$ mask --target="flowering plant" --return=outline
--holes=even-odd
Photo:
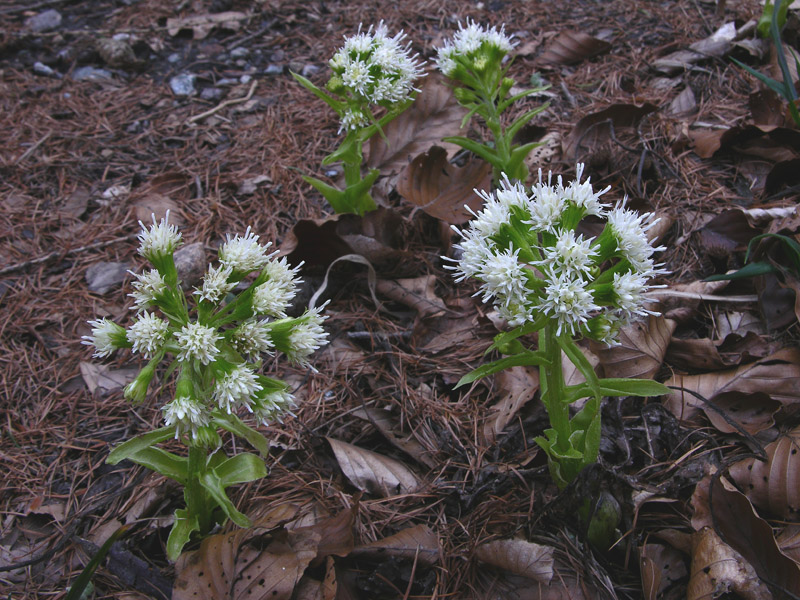
[[[324,101],[338,114],[341,123],[340,130],[346,132],[345,138],[338,149],[324,159],[323,166],[339,161],[343,164],[346,188],[340,190],[316,178],[305,176],[305,180],[321,193],[337,212],[363,214],[377,208],[369,192],[380,172],[373,168],[363,179],[361,173],[363,158],[362,148],[365,141],[377,133],[382,133],[382,128],[407,108],[413,100],[415,80],[422,75],[421,64],[410,53],[410,43],[403,45],[404,32],[389,37],[387,28],[382,21],[375,29],[371,26],[363,33],[360,28],[356,35],[345,38],[345,43],[329,61],[332,74],[326,86],[327,91],[321,89],[306,78],[296,73],[291,73],[298,82]],[[382,107],[386,112],[380,118],[376,117],[373,107]]]
[[[542,92],[546,87],[528,89],[510,95],[516,81],[506,76],[511,62],[504,67],[501,63],[514,46],[511,40],[505,33],[504,29],[486,28],[468,20],[466,27],[460,26],[453,38],[437,50],[437,67],[449,78],[458,84],[453,91],[459,103],[469,110],[462,123],[462,128],[474,114],[480,115],[493,136],[493,144],[481,143],[462,136],[444,138],[474,153],[493,165],[495,183],[499,182],[503,172],[512,180],[525,181],[528,175],[528,170],[524,160],[533,148],[540,144],[534,142],[518,146],[514,141],[521,128],[536,115],[546,108],[545,104],[522,114],[505,128],[502,122],[502,114],[515,102],[530,95]]]
[[[186,508],[177,510],[167,545],[169,558],[176,559],[194,531],[204,535],[228,517],[240,526],[249,526],[249,519],[235,508],[224,490],[229,486],[259,479],[268,473],[263,459],[269,451],[266,438],[239,418],[238,413],[247,412],[256,423],[268,424],[290,414],[295,404],[286,382],[259,374],[262,354],[284,353],[290,361],[307,366],[310,354],[326,342],[320,309],[310,309],[298,318],[288,317],[286,311],[297,290],[297,268],[290,268],[285,258],[277,259],[249,228],[243,236],[228,237],[218,252],[219,266],[209,265],[201,288],[194,290],[195,316],[190,316],[189,304],[181,288],[173,256],[182,239],[176,227],[168,223],[168,216],[148,228],[141,223],[139,253],[155,267],[135,276],[132,296],[137,317],[127,329],[104,318],[91,321],[92,333],[82,342],[95,348],[94,357],[109,357],[116,349],[129,348],[149,361],[123,392],[128,400],[143,402],[161,361],[167,361],[166,375],[177,372],[174,398],[162,407],[165,426],[127,441],[113,449],[107,460],[113,465],[126,458],[183,484]],[[221,450],[220,428],[244,439],[261,454],[242,453],[229,458]],[[188,447],[188,456],[179,456],[155,446],[172,438],[179,439]],[[258,272],[254,280],[236,295],[232,294],[252,272]]]
[[[563,488],[586,466],[596,461],[600,439],[600,403],[603,396],[652,396],[668,393],[668,388],[652,380],[599,378],[574,340],[581,335],[611,345],[618,344],[619,329],[634,318],[655,313],[645,307],[650,277],[666,272],[653,261],[653,253],[664,248],[654,248],[645,233],[655,223],[649,214],[641,215],[625,207],[625,201],[612,208],[600,202],[600,196],[610,188],[595,193],[589,180],[580,181],[584,165],[578,164],[576,180],[564,186],[560,177],[553,186],[552,173],[544,183],[539,172],[539,182],[529,190],[505,178],[496,193],[481,192],[485,205],[464,231],[459,231],[461,256],[454,266],[458,282],[473,277],[480,281],[483,302],[491,300],[513,329],[498,335],[489,350],[497,350],[507,357],[482,366],[460,379],[459,386],[513,366],[536,365],[540,366],[541,396],[552,426],[535,440],[546,451],[551,474],[558,486]],[[575,231],[581,220],[590,215],[607,221],[600,236],[588,239]],[[584,377],[585,383],[566,386],[562,366],[562,351]],[[538,349],[527,349],[519,338],[538,331]],[[570,417],[570,404],[584,398],[589,398],[576,415]]]

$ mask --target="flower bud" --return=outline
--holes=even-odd
[[[209,425],[205,425],[197,428],[192,442],[194,446],[210,451],[214,451],[222,445],[222,441],[215,427]]]
[[[124,388],[124,397],[128,400],[135,404],[139,404],[145,400],[148,388],[155,374],[155,365],[151,362],[146,365],[139,373],[135,379]]]
[[[513,86],[514,86],[515,82],[512,78],[504,77],[501,83],[499,95],[501,99],[506,97]]]

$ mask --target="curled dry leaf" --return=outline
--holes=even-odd
[[[119,369],[113,369],[104,364],[98,364],[82,361],[79,366],[82,377],[90,393],[93,394],[97,391],[104,395],[122,388],[135,379],[139,371],[139,367],[127,367]]]
[[[344,474],[358,489],[383,497],[412,493],[421,487],[421,481],[408,467],[396,460],[356,446],[328,437],[327,439]]]
[[[553,577],[553,547],[536,544],[523,540],[497,540],[479,545],[475,551],[475,556],[480,560],[486,563],[532,580],[547,584]]]
[[[379,134],[370,139],[365,146],[365,151],[367,166],[372,169],[380,169],[384,176],[391,176],[400,173],[413,157],[425,152],[433,145],[443,146],[442,138],[461,134],[460,126],[466,111],[456,101],[449,86],[444,83],[442,77],[437,74],[429,74],[424,80],[421,89],[412,106],[384,127],[385,141]],[[445,149],[450,153],[454,153],[459,148],[454,144],[444,144]]]
[[[712,528],[705,528],[693,535],[692,560],[686,600],[706,600],[717,597],[727,592],[733,592],[748,600],[771,600],[772,596],[765,584],[760,581],[753,567],[728,545],[723,542]]]
[[[409,528],[404,529],[393,535],[356,548],[351,552],[350,556],[363,556],[375,559],[389,556],[390,557],[416,560],[423,564],[430,566],[437,564],[440,559],[440,546],[438,536],[423,523]]]
[[[428,151],[417,156],[404,168],[397,181],[397,191],[407,201],[434,217],[451,224],[462,224],[473,216],[466,210],[465,205],[476,211],[481,207],[483,200],[473,190],[487,190],[491,188],[492,165],[473,156],[462,168],[449,163],[446,150],[439,146],[432,146]]]
[[[760,508],[768,510],[776,515],[796,520],[800,514],[800,428],[796,428],[766,446],[765,450],[768,458],[766,462],[748,458],[731,466],[730,473],[735,482],[742,488],[749,499]]]
[[[703,409],[704,403],[693,395],[683,390],[689,390],[698,394],[705,399],[712,399],[719,394],[731,391],[750,393],[762,392],[783,404],[792,404],[800,401],[800,349],[784,349],[762,360],[741,366],[736,369],[695,375],[674,375],[664,384],[681,388],[673,390],[666,400],[666,405],[673,414],[683,421],[690,421]]]
[[[610,50],[611,44],[583,32],[569,31],[563,31],[549,42],[543,53],[539,58],[537,62],[556,65],[568,65],[577,63]]]
[[[449,311],[440,297],[435,294],[436,275],[426,275],[418,278],[391,280],[378,280],[376,290],[383,295],[389,297],[394,301],[416,310],[420,318],[440,316]]]
[[[203,39],[215,28],[220,28],[232,31],[236,31],[240,29],[242,22],[248,18],[246,14],[238,11],[228,11],[219,13],[199,15],[195,15],[181,18],[168,18],[166,24],[168,33],[172,36],[176,36],[183,30],[192,30],[194,39],[198,40]]]
[[[660,594],[688,575],[688,571],[682,555],[678,550],[670,546],[654,543],[647,543],[640,550],[640,570],[642,577],[642,591],[646,600],[658,600]]]
[[[419,462],[431,468],[435,466],[436,462],[429,451],[411,434],[401,435],[397,433],[401,428],[399,420],[386,410],[370,407],[362,407],[352,413],[352,417],[363,419],[372,423],[390,443]]]
[[[647,320],[634,322],[622,329],[619,336],[620,346],[607,347],[603,344],[593,344],[592,349],[598,356],[604,377],[625,378],[639,378],[650,379],[660,368],[676,326],[676,322],[661,316],[650,315]]]
[[[495,375],[495,382],[501,394],[500,398],[489,410],[489,414],[483,429],[484,435],[488,443],[493,443],[506,427],[515,417],[522,406],[533,398],[539,387],[539,381],[538,368],[517,366],[501,371]]]
[[[183,226],[185,223],[179,204],[166,195],[158,192],[151,192],[134,202],[135,212],[137,219],[148,225],[152,222],[153,215],[158,222],[165,217],[169,209],[169,222],[179,227]]]
[[[770,428],[774,425],[774,416],[781,407],[780,402],[771,399],[765,394],[758,392],[750,394],[739,392],[725,392],[712,398],[714,405],[727,416],[728,421],[717,411],[705,405],[703,409],[711,424],[719,431],[725,433],[734,433],[738,431],[729,421],[733,421],[742,429],[751,435]]]
[[[649,103],[640,106],[629,104],[615,104],[601,111],[586,116],[578,121],[563,142],[563,156],[569,160],[575,160],[581,154],[581,150],[601,144],[610,139],[612,127],[617,135],[620,129],[634,127],[647,115],[659,109],[656,105]]]
[[[711,483],[710,495],[711,511],[717,532],[726,543],[744,558],[761,578],[797,597],[800,593],[800,566],[781,552],[775,539],[772,528],[767,522],[756,514],[749,500],[724,479],[715,477]]]

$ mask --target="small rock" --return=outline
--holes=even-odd
[[[285,53],[284,51],[279,49],[270,55],[270,61],[275,62],[280,62],[284,60],[285,58]]]
[[[200,96],[202,99],[211,101],[220,99],[223,95],[225,93],[224,90],[214,87],[208,87],[210,88],[205,88],[201,91]]]
[[[40,62],[35,62],[33,66],[33,72],[39,75],[50,77],[59,78],[62,76],[58,73],[48,66]]]
[[[104,62],[108,65],[114,68],[123,68],[135,66],[139,63],[133,49],[127,41],[121,40],[114,38],[102,38],[95,43],[97,50]]]
[[[237,84],[240,82],[236,79],[232,78],[223,78],[218,80],[216,85],[219,86],[228,86]]]
[[[181,55],[178,53],[172,53],[167,57],[167,61],[172,64],[179,62],[181,59]]]
[[[105,294],[115,287],[121,284],[124,280],[130,267],[127,263],[111,262],[100,262],[92,265],[87,269],[85,277],[87,282],[89,291],[99,294]]]
[[[255,193],[259,185],[267,182],[271,183],[272,179],[267,175],[259,175],[245,180],[241,182],[236,193],[242,195],[251,195]]]
[[[25,26],[33,32],[40,33],[53,30],[59,27],[62,21],[62,16],[56,9],[49,9],[29,18],[25,22]]]
[[[234,49],[229,53],[232,58],[243,58],[247,57],[250,53],[249,49],[243,46],[241,46]]]
[[[307,64],[302,68],[301,74],[305,77],[310,77],[314,75],[320,71],[320,67],[316,65],[311,64]]]
[[[324,172],[325,176],[330,178],[334,178],[337,177],[340,173],[338,169],[329,169]]]
[[[274,76],[281,75],[283,72],[283,66],[275,64],[269,64],[265,71],[265,75]]]
[[[129,196],[131,189],[130,185],[115,185],[106,189],[102,194],[101,205],[104,200],[106,204],[110,204],[113,201],[118,202],[123,200]]]
[[[239,79],[240,83],[245,84],[250,83],[251,79],[252,81],[252,76],[248,74],[243,74]]]
[[[207,265],[205,249],[203,242],[198,242],[183,247],[174,252],[174,259],[176,268],[181,285],[184,290],[197,286],[205,272]]]
[[[194,74],[186,73],[182,73],[170,79],[169,84],[173,92],[176,96],[183,97],[193,95],[196,91],[194,86],[194,82],[196,77]]]
[[[109,81],[113,76],[111,72],[105,69],[97,68],[90,66],[77,67],[72,73],[71,76],[74,81],[90,80],[93,81]]]
[[[290,71],[297,73],[301,72],[305,66],[305,64],[299,61],[295,60],[291,60],[290,62],[289,60],[289,67]]]

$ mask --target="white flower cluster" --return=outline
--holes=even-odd
[[[259,244],[257,235],[248,228],[244,235],[228,236],[219,249],[219,265],[209,265],[201,287],[193,292],[197,306],[197,317],[190,317],[186,301],[175,275],[173,252],[180,242],[180,234],[174,226],[168,225],[168,217],[148,229],[142,224],[140,253],[157,267],[135,275],[133,298],[137,315],[133,323],[126,329],[106,319],[90,321],[92,334],[83,338],[83,343],[95,347],[95,357],[107,357],[119,348],[128,348],[151,361],[126,389],[126,398],[143,401],[154,374],[154,366],[169,354],[178,373],[178,385],[174,399],[162,407],[165,423],[176,428],[176,437],[188,433],[195,437],[199,428],[209,425],[214,409],[229,414],[245,409],[260,422],[270,422],[290,413],[295,404],[285,382],[257,374],[261,355],[282,352],[293,363],[309,366],[308,357],[327,342],[320,308],[312,309],[297,318],[288,317],[287,312],[297,292],[299,267],[291,267],[286,260],[268,252],[270,244]],[[255,272],[255,279],[242,291],[233,295],[238,284]]]
[[[545,184],[540,170],[538,183],[528,191],[519,183],[512,184],[505,178],[495,193],[478,192],[485,201],[484,207],[463,231],[456,230],[463,238],[456,247],[462,254],[454,267],[457,281],[473,277],[482,282],[480,292],[484,302],[494,301],[499,312],[513,328],[532,321],[542,313],[558,322],[558,333],[583,334],[613,346],[621,327],[636,317],[655,313],[647,309],[645,292],[656,286],[648,285],[649,278],[666,272],[653,259],[653,253],[665,249],[651,244],[646,232],[657,222],[650,213],[640,214],[626,208],[624,202],[612,208],[600,202],[600,198],[609,188],[596,192],[588,179],[582,182],[583,164],[578,164],[576,180],[564,186],[560,177],[554,185],[551,174]],[[588,215],[606,220],[605,230],[597,237],[587,239],[574,232],[578,223]]]
[[[458,64],[455,57],[462,57],[474,64],[477,70],[482,70],[489,65],[490,59],[499,60],[514,48],[510,38],[506,35],[503,26],[498,30],[496,27],[486,28],[468,20],[466,27],[459,24],[459,29],[454,35],[453,39],[446,42],[444,46],[437,49],[436,65],[446,76],[451,77],[455,74]]]
[[[344,44],[328,62],[334,74],[327,87],[339,95],[348,94],[356,102],[342,114],[342,129],[357,129],[369,124],[369,115],[364,105],[373,104],[387,106],[408,100],[414,90],[414,83],[422,74],[421,62],[410,54],[410,43],[402,44],[405,34],[401,31],[391,38],[382,20],[375,30],[371,25],[366,32],[361,32],[361,25],[357,34],[346,38]]]

